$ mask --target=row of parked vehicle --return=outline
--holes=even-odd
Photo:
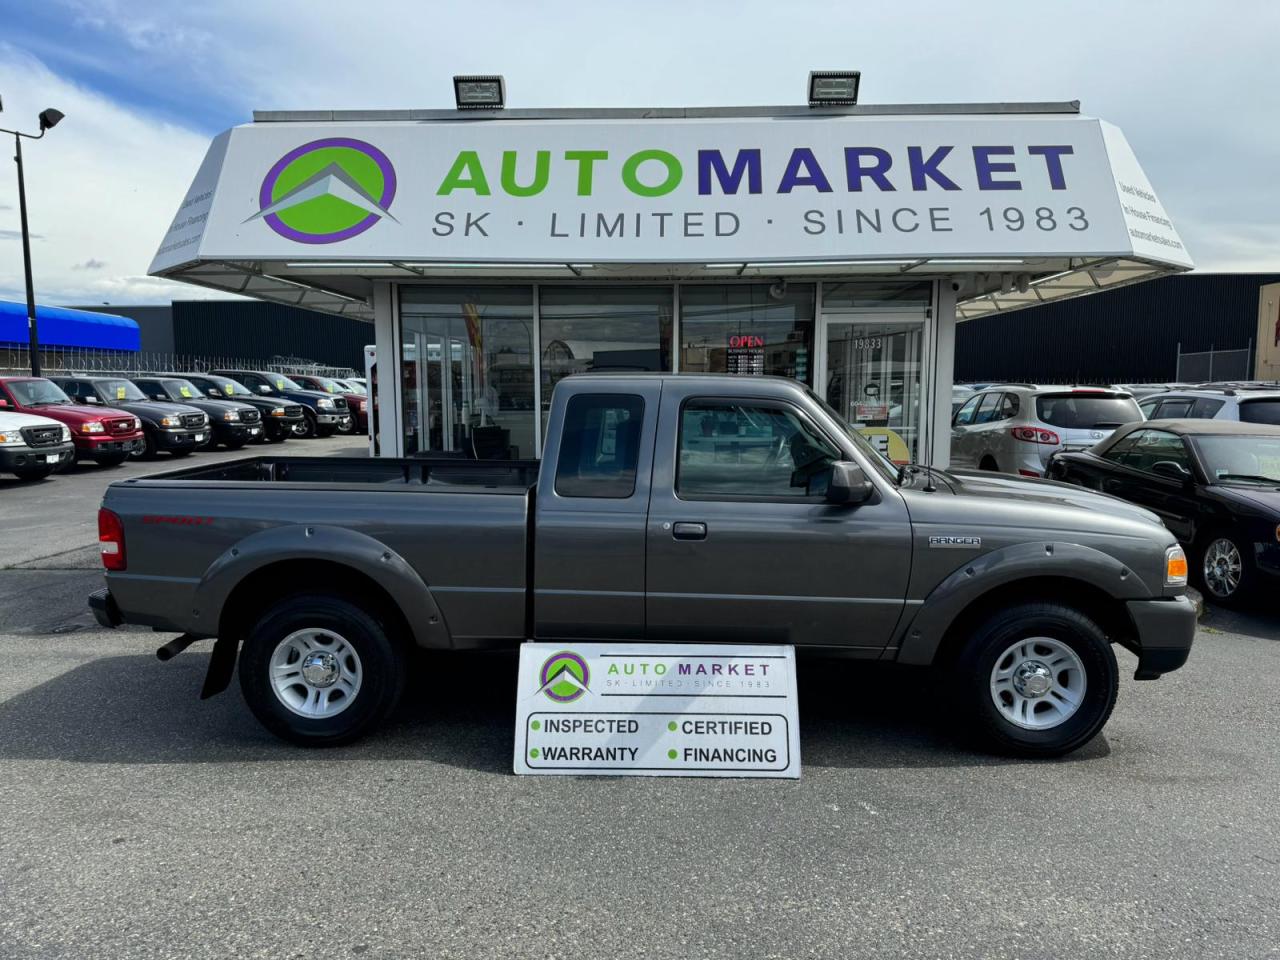
[[[952,466],[1058,480],[1110,494],[1152,510],[1179,540],[1189,556],[1192,572],[1208,599],[1231,606],[1258,596],[1268,582],[1280,585],[1280,383],[1236,382],[1226,383],[1070,387],[1023,384],[980,384],[960,398],[953,415]]]
[[[48,377],[0,376],[0,469],[27,480],[42,479],[77,459],[92,460],[103,466],[117,466],[130,457],[147,458],[164,451],[176,457],[220,445],[233,451],[251,443],[282,442],[293,437],[329,436],[335,433],[368,432],[368,399],[365,382],[311,375],[289,375],[267,370],[220,370],[195,373],[59,375]]]

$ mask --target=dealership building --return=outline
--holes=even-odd
[[[895,459],[947,464],[956,323],[1189,270],[1193,263],[1121,131],[1068,103],[833,106],[709,109],[326,111],[267,112],[215,138],[150,268],[158,276],[367,321],[376,350],[379,448],[382,454],[514,458],[539,456],[552,389],[560,378],[583,371],[657,371],[789,376],[807,385]]]

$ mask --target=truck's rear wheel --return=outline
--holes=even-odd
[[[376,613],[346,598],[314,594],[298,594],[281,601],[267,611],[249,631],[239,657],[240,686],[251,711],[265,727],[278,736],[302,745],[326,746],[349,742],[372,730],[391,712],[400,696],[404,680],[404,655]]]
[[[988,619],[974,631],[955,668],[959,704],[984,745],[999,752],[1032,757],[1058,756],[1082,747],[1100,731],[1112,712],[1118,693],[1118,667],[1110,644],[1100,627],[1078,610],[1056,604],[1036,603],[1009,608]]]

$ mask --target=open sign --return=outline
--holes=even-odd
[[[730,335],[728,342],[729,347],[734,348],[761,348],[765,345],[763,337],[758,335]]]

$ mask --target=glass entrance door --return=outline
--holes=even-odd
[[[864,316],[853,320],[830,315],[826,317],[826,359],[823,395],[827,402],[894,462],[904,463],[919,459],[922,419],[926,414],[922,386],[924,330],[923,321],[898,319],[874,320]]]

